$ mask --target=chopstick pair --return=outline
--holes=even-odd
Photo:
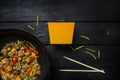
[[[83,63],[70,58],[65,56],[62,57],[64,58],[75,63],[79,64],[88,68],[93,69],[91,70],[78,70],[66,69],[60,69],[60,71],[71,72],[96,72],[105,73],[104,70],[101,70],[96,68]]]

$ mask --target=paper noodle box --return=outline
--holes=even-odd
[[[76,22],[48,22],[48,27],[50,42],[50,44],[72,44],[74,31],[75,23]]]

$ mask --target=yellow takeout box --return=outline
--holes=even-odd
[[[74,30],[75,24],[75,22],[48,22],[48,30],[49,32],[50,44],[72,44]]]

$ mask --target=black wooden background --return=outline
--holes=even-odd
[[[34,35],[35,36],[44,44],[48,51],[50,55],[51,61],[51,80],[103,80],[118,80],[119,78],[120,67],[119,63],[120,49],[120,19],[120,1],[110,0],[0,0],[0,29],[18,29],[26,31]],[[101,56],[100,60],[95,60],[90,56],[86,54],[85,55],[84,49],[78,50],[74,52],[70,49],[68,45],[62,46],[64,45],[50,45],[49,42],[49,36],[47,27],[46,23],[49,21],[76,21],[75,30],[73,43],[71,46],[74,48],[81,45],[81,44],[87,47],[101,51]],[[69,57],[85,63],[92,66],[102,69],[104,69],[106,73],[105,74],[97,73],[78,73],[64,72],[60,72],[59,69],[86,69],[84,67],[64,59],[63,56],[67,56]],[[80,35],[84,35],[89,36],[91,40],[89,41],[80,38]],[[40,16],[39,26],[35,26],[36,22],[36,16]],[[27,27],[27,25],[31,25],[35,27],[36,31],[33,31]],[[109,36],[106,35],[107,32],[109,32]]]

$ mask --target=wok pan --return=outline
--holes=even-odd
[[[36,48],[39,52],[39,57],[38,61],[41,67],[41,73],[38,77],[37,80],[48,80],[48,78],[47,78],[49,75],[49,68],[50,66],[49,61],[49,57],[46,49],[42,43],[39,41],[41,40],[39,40],[35,37],[29,33],[21,30],[11,29],[8,29],[4,30],[0,30],[0,50],[4,47],[5,43],[8,43],[12,41],[12,42],[18,40],[23,40],[30,41]],[[2,80],[1,78],[0,80]]]

